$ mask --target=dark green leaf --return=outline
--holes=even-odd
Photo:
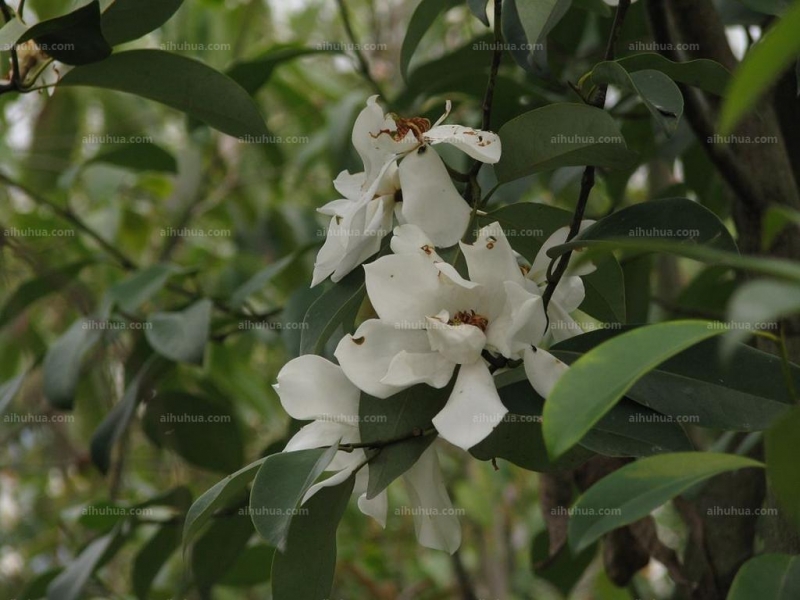
[[[659,54],[653,53],[644,53],[628,56],[620,59],[616,62],[630,73],[649,69],[659,71],[670,77],[673,81],[693,86],[721,97],[725,95],[731,76],[729,71],[719,63],[708,59],[699,59],[682,62],[674,62]]]
[[[267,134],[265,123],[254,101],[243,88],[227,76],[196,60],[158,50],[144,49],[117,53],[102,62],[73,69],[61,79],[59,86],[85,86],[109,89],[133,94],[156,101],[186,113],[229,135],[243,139],[253,136],[263,136]]]
[[[340,485],[323,488],[305,504],[307,514],[293,520],[289,531],[286,550],[282,552],[276,552],[272,566],[272,588],[273,600],[317,600],[330,597],[336,562],[337,549],[336,542],[336,530],[348,503],[354,484],[354,478],[350,477]]]
[[[112,546],[117,534],[111,533],[94,540],[85,547],[78,557],[50,583],[47,589],[47,600],[76,600],[81,597],[82,590],[106,553]]]
[[[269,580],[270,574],[270,567],[274,559],[275,549],[263,544],[249,546],[240,554],[231,568],[219,579],[218,584],[225,586],[249,587],[258,585]]]
[[[114,0],[113,4],[103,13],[101,19],[103,32],[107,40],[113,46],[137,39],[153,31],[169,20],[182,4],[184,0]]]
[[[281,63],[305,56],[324,53],[338,53],[338,50],[307,47],[290,44],[281,44],[269,49],[256,58],[235,63],[225,72],[229,77],[241,85],[249,94],[254,95],[268,82],[273,72]]]
[[[253,525],[245,509],[241,510],[231,515],[226,515],[216,519],[204,534],[198,539],[193,548],[191,560],[194,579],[198,587],[204,591],[208,590],[234,565],[239,557],[244,551],[248,541],[253,533]],[[262,566],[266,572],[269,567],[268,563]]]
[[[145,302],[154,296],[165,284],[171,275],[175,274],[178,270],[175,266],[162,263],[151,266],[129,277],[123,281],[112,286],[109,292],[111,297],[124,311],[133,313]]]
[[[23,372],[15,377],[0,384],[0,415],[5,412],[5,411],[21,388],[27,373]]]
[[[629,73],[619,62],[607,61],[598,64],[593,68],[591,80],[596,84],[612,84],[632,92],[638,96],[656,121],[665,131],[669,135],[674,134],[683,113],[683,97],[679,89],[672,79],[660,71],[649,69]]]
[[[348,275],[321,295],[310,307],[305,316],[302,329],[300,354],[320,354],[324,348],[327,341],[342,324],[350,326],[366,294],[363,269],[358,269]]]
[[[362,392],[359,408],[360,424],[360,438],[365,442],[393,439],[416,431],[420,432],[432,427],[431,421],[444,406],[450,394],[451,388],[438,389],[425,385],[417,385],[400,392],[387,399],[376,399]],[[370,461],[367,497],[371,499],[383,491],[393,481],[409,469],[435,439],[435,434],[417,437],[382,448],[379,454]]]
[[[565,103],[560,103],[533,110],[513,119],[504,125],[499,132],[503,147],[503,156],[495,167],[498,179],[502,184],[535,173],[567,166],[581,166],[590,165],[609,168],[629,168],[636,160],[636,155],[628,149],[618,127],[613,119],[606,111],[585,105]]]
[[[250,495],[250,506],[251,516],[257,532],[271,545],[281,550],[286,550],[286,541],[292,519],[292,510],[296,508],[305,494],[330,463],[338,449],[335,445],[330,447],[275,454],[267,457],[257,473]]]
[[[121,148],[102,151],[86,163],[89,164],[102,163],[129,169],[137,172],[148,171],[170,173],[177,174],[178,168],[176,159],[168,152],[156,144],[146,142],[134,144],[129,144]]]
[[[52,405],[60,409],[71,409],[76,388],[78,384],[81,367],[85,354],[100,340],[102,330],[92,328],[92,321],[87,319],[79,319],[64,334],[49,347],[43,363],[43,387],[45,396]]]
[[[31,27],[19,38],[18,43],[32,40],[48,54],[57,60],[69,65],[84,65],[105,59],[111,54],[112,48],[103,36],[100,21],[100,6],[98,0],[93,1],[66,15],[37,23]]]
[[[146,431],[155,442],[172,450],[189,462],[199,467],[221,472],[230,472],[239,468],[244,460],[244,443],[236,415],[230,406],[203,396],[179,392],[168,391],[158,394],[148,401],[145,417]]]
[[[150,596],[150,591],[153,582],[164,565],[180,543],[181,535],[181,529],[178,523],[166,523],[160,527],[156,533],[143,545],[136,555],[133,564],[131,579],[133,590],[139,600],[147,600]]]
[[[487,0],[467,0],[467,5],[471,13],[477,18],[486,26],[488,27],[490,24],[487,14]]]
[[[800,409],[796,408],[783,417],[767,432],[765,445],[766,455],[767,473],[773,490],[780,504],[788,516],[793,519],[796,524],[800,525],[800,471],[797,467],[797,457],[800,452]]]

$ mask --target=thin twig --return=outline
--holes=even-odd
[[[383,440],[377,440],[369,442],[365,442],[348,444],[340,444],[338,448],[340,451],[351,452],[356,449],[378,449],[415,438],[431,435],[437,433],[435,428],[422,429],[420,428],[414,428],[413,431]]]
[[[352,49],[358,62],[360,71],[367,82],[380,97],[386,99],[381,87],[372,75],[369,65],[354,32],[347,7],[344,0],[337,0],[340,15],[347,35],[351,43]]]
[[[590,194],[595,182],[595,166],[586,166],[583,173],[578,201],[567,238],[567,243],[578,235]],[[543,294],[543,303],[546,316],[548,306],[557,286],[567,269],[572,255],[572,250],[570,250],[557,259],[558,263],[552,273],[548,272],[547,286]],[[615,15],[614,20],[604,56],[604,61],[610,61],[614,59],[614,47],[619,37],[625,16],[632,0],[620,0]],[[608,85],[604,84],[598,87],[598,91],[591,100],[590,104],[598,108],[604,108]],[[549,327],[549,316],[547,322]]]

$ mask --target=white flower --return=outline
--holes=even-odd
[[[583,328],[569,315],[579,308],[585,297],[585,289],[581,276],[590,274],[596,270],[595,265],[590,262],[583,262],[577,265],[577,254],[573,252],[568,266],[553,294],[548,305],[549,326],[548,331],[548,340],[556,343],[583,333]],[[536,284],[542,294],[547,286],[547,271],[553,259],[547,256],[547,251],[556,246],[566,243],[569,231],[569,227],[564,227],[555,231],[544,243],[538,252],[531,266],[526,278]],[[580,226],[580,232],[595,222],[590,220],[583,220]]]
[[[353,335],[345,336],[337,347],[335,354],[347,377],[361,389],[375,397],[386,398],[415,384],[424,383],[440,389],[448,385],[457,364],[459,371],[447,404],[432,421],[443,438],[464,449],[470,448],[485,438],[501,421],[507,410],[499,398],[492,375],[482,355],[486,351],[510,358],[521,357],[525,349],[540,342],[545,326],[542,300],[534,283],[528,283],[537,293],[526,290],[526,280],[498,223],[483,228],[475,245],[461,245],[471,280],[466,280],[450,265],[440,261],[420,230],[410,225],[396,229],[392,247],[398,254],[383,257],[365,267],[367,292],[379,319],[366,320]]]
[[[340,367],[319,356],[305,355],[288,362],[281,370],[275,388],[287,413],[295,419],[312,421],[290,439],[284,452],[331,446],[335,444],[360,444],[358,408],[361,393],[347,378]],[[460,523],[453,513],[453,507],[444,485],[436,451],[433,445],[425,450],[418,460],[402,477],[408,491],[418,540],[424,546],[453,553],[459,547],[461,539]],[[301,502],[304,503],[323,487],[337,485],[355,474],[354,494],[358,496],[358,506],[363,513],[369,515],[385,527],[388,507],[387,491],[367,500],[368,466],[361,468],[366,460],[364,449],[355,449],[351,452],[338,451],[327,469],[335,474],[309,488]]]
[[[440,125],[450,112],[450,102],[445,113],[432,128],[428,119],[418,118],[405,119],[392,115],[385,115],[377,102],[377,96],[372,96],[356,120],[352,135],[352,142],[364,165],[364,172],[356,174],[341,172],[333,185],[345,197],[328,204],[319,211],[332,216],[326,241],[317,258],[312,286],[331,276],[332,281],[338,281],[379,249],[381,238],[388,234],[394,211],[399,222],[415,224],[423,230],[437,247],[448,247],[456,244],[466,230],[471,210],[454,186],[443,161],[432,147],[443,142],[457,147],[471,157],[484,163],[497,163],[501,150],[499,137],[495,134],[458,125]]]

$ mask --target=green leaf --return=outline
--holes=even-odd
[[[119,91],[137,95],[166,105],[198,119],[226,134],[236,137],[262,136],[268,133],[263,119],[252,97],[239,85],[229,77],[196,60],[158,50],[144,49],[116,53],[102,62],[74,68],[59,81],[59,86],[87,86]]]
[[[72,409],[73,398],[79,381],[81,366],[84,356],[100,339],[103,330],[93,329],[91,320],[81,319],[74,323],[64,334],[49,347],[43,362],[43,390],[46,397],[53,406],[60,409]]]
[[[628,56],[615,61],[628,72],[632,73],[644,70],[656,70],[666,75],[676,82],[693,86],[721,97],[725,95],[731,76],[730,72],[720,64],[712,60],[706,59],[699,59],[682,62],[674,62],[657,53],[644,53]]]
[[[143,545],[134,558],[131,579],[133,591],[139,600],[146,600],[151,597],[150,592],[153,582],[169,558],[177,548],[180,543],[181,531],[179,524],[175,523],[167,523],[159,527],[154,535]]]
[[[763,220],[762,233],[762,250],[767,253],[777,237],[788,227],[794,225],[793,231],[797,231],[800,226],[800,211],[781,205],[772,205],[767,210]]]
[[[128,426],[141,398],[141,384],[157,363],[157,357],[151,356],[140,369],[128,385],[122,398],[106,416],[103,421],[93,434],[90,445],[90,450],[92,461],[103,474],[107,473],[110,467],[112,448]]]
[[[514,1],[528,44],[533,45],[540,43],[564,15],[569,7],[571,2],[563,0],[523,0],[519,2]]]
[[[800,429],[800,409],[795,408],[782,418],[767,432],[765,443],[767,473],[773,490],[781,506],[791,519],[800,527],[800,471],[797,467],[797,457],[800,452],[800,438],[797,433]]]
[[[754,11],[768,15],[779,16],[785,13],[791,5],[791,0],[737,0]]]
[[[184,548],[190,544],[194,537],[211,518],[215,511],[225,506],[238,496],[244,490],[255,475],[257,471],[267,458],[262,458],[229,475],[204,492],[192,505],[187,513],[183,531],[183,542]]]
[[[793,600],[800,597],[800,556],[795,556],[783,554],[765,554],[749,559],[738,571],[730,589],[727,600],[751,600],[756,597],[762,600]]]
[[[250,545],[240,554],[235,562],[218,581],[219,585],[227,586],[248,587],[256,586],[269,580],[270,574],[268,566],[272,564],[276,550],[264,544]]]
[[[84,267],[95,262],[91,260],[81,260],[51,270],[20,285],[10,296],[0,310],[0,328],[4,327],[13,319],[25,311],[34,303],[50,294],[58,292],[68,285],[76,281],[78,276]]]
[[[304,505],[308,512],[300,518],[293,520],[289,531],[286,550],[282,552],[276,552],[272,566],[272,600],[317,600],[330,597],[336,563],[337,548],[336,543],[336,530],[346,508],[354,486],[354,477],[350,477],[340,485],[323,488]]]
[[[179,270],[174,265],[159,263],[146,268],[131,276],[123,281],[112,286],[109,292],[110,296],[124,311],[133,313],[144,303],[154,296],[166,283],[169,278]]]
[[[658,124],[671,136],[676,130],[683,112],[683,97],[680,90],[670,77],[657,70],[649,69],[629,73],[619,62],[607,61],[596,64],[591,73],[591,79],[594,84],[612,84],[632,92],[639,97]]]
[[[745,457],[707,452],[689,452],[658,455],[638,460],[606,476],[584,493],[575,505],[569,521],[569,545],[576,553],[592,544],[606,533],[641,519],[663,504],[698,483],[721,473],[751,467],[763,467],[762,463]]]
[[[294,44],[279,44],[268,49],[256,58],[235,63],[225,72],[228,76],[239,84],[251,95],[255,95],[270,79],[275,69],[283,63],[301,57],[318,54],[341,53],[337,49],[324,49],[302,46]]]
[[[66,15],[37,23],[26,30],[18,40],[19,44],[32,40],[55,59],[69,65],[85,65],[106,59],[112,53],[112,48],[103,36],[100,24],[100,4],[95,0]]]
[[[253,524],[244,510],[216,519],[204,534],[198,539],[193,548],[191,558],[192,571],[195,582],[201,591],[207,591],[234,565],[239,557],[244,551],[248,541],[253,533]],[[269,563],[265,563],[262,568],[266,571]]]
[[[285,551],[287,538],[292,520],[292,510],[296,508],[305,494],[330,463],[337,451],[337,445],[327,448],[314,449],[280,453],[268,456],[257,473],[250,495],[250,507],[251,517],[257,532],[272,546]],[[305,521],[305,517],[298,520]]]
[[[739,122],[756,104],[759,99],[797,58],[800,53],[800,36],[796,35],[800,27],[800,3],[795,3],[784,16],[769,29],[759,42],[752,47],[734,74],[726,99],[721,109],[718,128],[721,135],[726,136],[733,132]]]
[[[351,325],[366,294],[363,269],[358,269],[348,275],[321,295],[309,308],[304,318],[301,337],[300,354],[320,354],[323,350],[327,341],[341,325]]]
[[[740,344],[732,355],[723,360],[720,350],[723,339],[715,338],[700,343],[669,359],[639,379],[627,393],[627,397],[677,421],[687,421],[697,426],[730,431],[757,431],[769,428],[775,419],[786,413],[795,402],[786,389],[780,357]],[[631,329],[619,330],[598,330],[562,342],[553,347],[552,352],[569,365],[598,345]],[[800,386],[800,367],[793,366],[791,370],[795,385]]]
[[[47,589],[47,600],[76,600],[81,597],[82,591],[94,571],[106,553],[112,546],[116,536],[114,532],[94,540],[83,549],[79,556],[50,583]]]
[[[723,250],[737,251],[736,245],[729,231],[715,214],[698,203],[685,198],[666,198],[635,204],[618,211],[598,221],[581,232],[575,240],[631,239],[661,239],[699,244],[707,244]]]
[[[627,148],[623,137],[613,118],[604,110],[582,104],[559,103],[532,110],[504,124],[499,131],[504,153],[495,167],[499,183],[506,183],[525,176],[566,166],[581,166],[590,165],[609,168],[630,168],[638,157]]]
[[[422,38],[440,14],[461,3],[461,0],[421,0],[411,17],[406,29],[406,34],[401,48],[400,61],[401,74],[404,80],[408,82],[408,70],[410,62]]]
[[[737,343],[758,332],[776,328],[780,320],[800,313],[800,283],[763,279],[748,282],[740,286],[732,295],[728,309],[728,317],[732,331],[725,339],[726,347],[731,350]]]
[[[109,43],[113,46],[137,39],[157,29],[172,17],[182,4],[184,0],[114,0],[113,4],[102,14],[102,30]]]
[[[148,320],[148,326],[145,330],[145,335],[152,348],[163,356],[177,362],[183,362],[200,365],[203,361],[204,353],[209,334],[212,304],[210,300],[205,299],[197,302],[181,312],[155,313]]]
[[[586,433],[619,401],[638,379],[672,356],[703,340],[726,331],[724,327],[714,327],[712,323],[704,321],[674,321],[639,328],[606,341],[587,353],[575,362],[556,384],[545,405],[543,417],[543,430],[545,442],[551,457],[556,459],[581,440]]]
[[[139,172],[150,171],[176,174],[178,170],[178,165],[174,156],[156,144],[147,142],[143,143],[131,144],[101,152],[86,163],[87,165],[100,163],[107,164]]]
[[[0,414],[3,414],[21,388],[27,373],[24,372],[0,384]]]
[[[421,432],[432,427],[431,421],[445,405],[452,388],[436,389],[426,385],[415,385],[386,399],[376,399],[362,392],[359,408],[359,422],[360,438],[365,442],[393,439],[415,431]],[[378,455],[370,461],[367,498],[371,499],[383,491],[393,481],[408,470],[419,458],[435,439],[435,435],[423,435],[382,448]]]
[[[487,0],[467,0],[467,5],[470,11],[479,21],[488,27],[490,24],[487,14]]]
[[[174,391],[166,391],[158,394],[147,402],[147,411],[144,417],[146,430],[150,438],[159,445],[169,448],[190,463],[202,468],[222,472],[230,472],[240,467],[244,459],[244,443],[238,421],[232,407],[224,403],[200,395]]]
[[[626,288],[622,268],[615,257],[611,256],[597,264],[597,269],[591,274],[582,276],[585,292],[585,298],[579,309],[598,320],[608,323],[618,323],[623,324],[627,322],[625,292]]]

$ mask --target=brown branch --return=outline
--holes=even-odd
[[[380,97],[385,101],[386,99],[381,87],[372,75],[369,65],[358,41],[351,23],[349,12],[344,0],[337,0],[340,15],[347,35],[350,41],[359,66],[360,71],[367,82]]]

